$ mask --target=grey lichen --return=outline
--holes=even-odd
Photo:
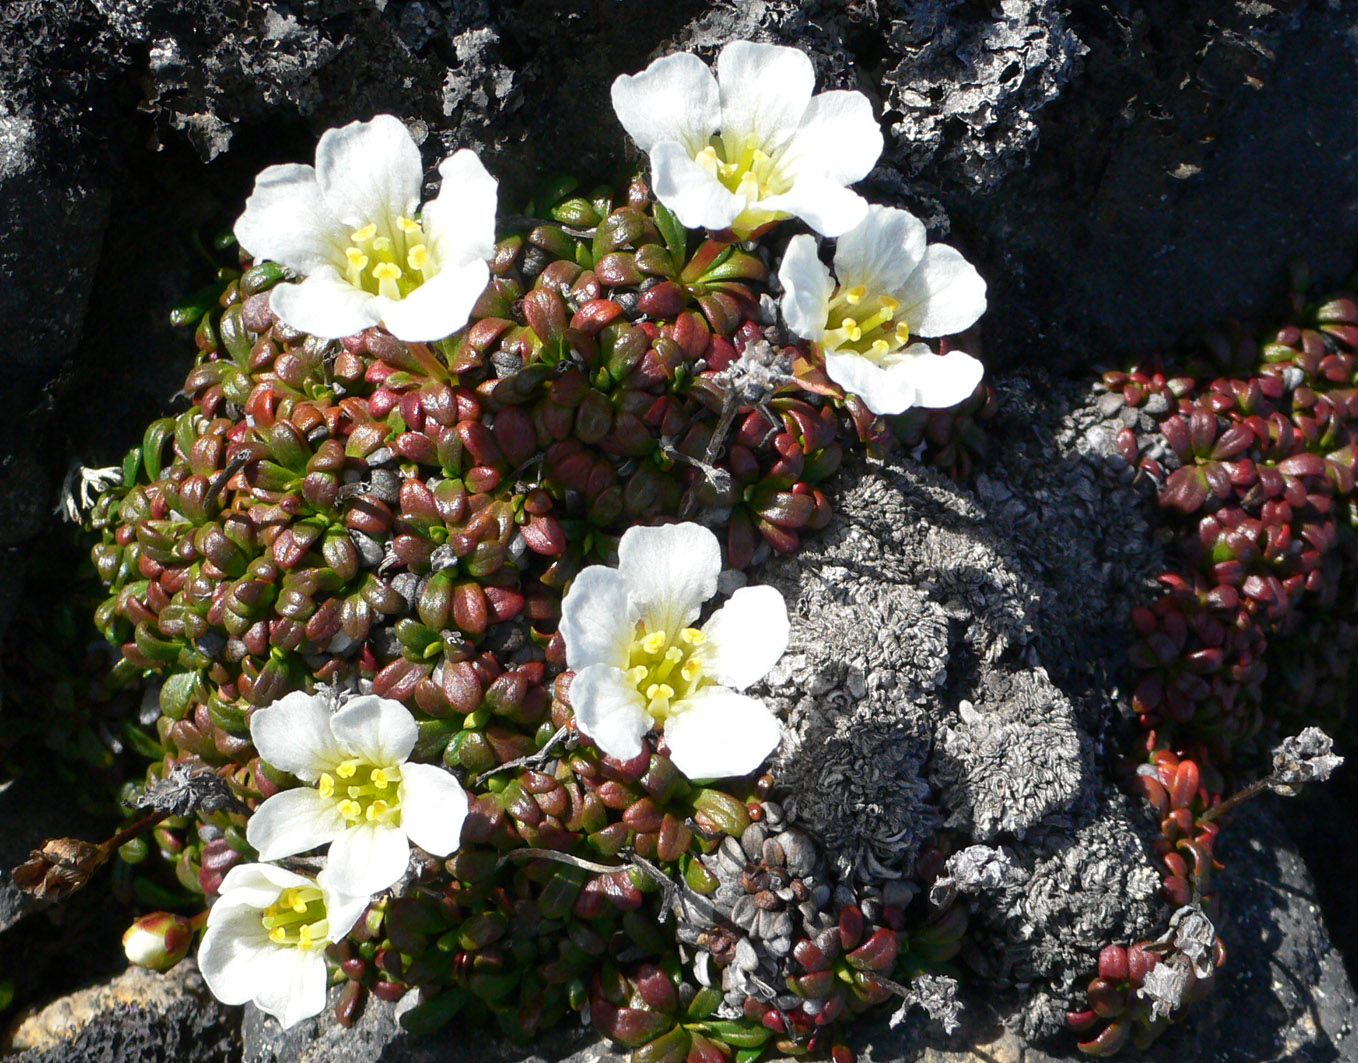
[[[893,1027],[901,1022],[911,1007],[918,1006],[943,1028],[944,1032],[950,1034],[960,1025],[961,1004],[958,998],[958,984],[956,980],[945,975],[921,974],[912,980],[908,988],[909,992],[902,1004],[889,1020],[889,1025]]]
[[[1306,782],[1326,780],[1343,762],[1344,758],[1334,755],[1332,739],[1319,728],[1312,726],[1304,729],[1297,735],[1286,738],[1273,752],[1273,772],[1268,784],[1270,789],[1284,796],[1295,796]]]
[[[1154,828],[1139,805],[1119,795],[1110,780],[1108,732],[1124,710],[1118,688],[1128,611],[1155,572],[1156,550],[1147,548],[1146,497],[1115,462],[1093,396],[1062,384],[1044,390],[1024,381],[999,381],[1008,410],[997,419],[998,455],[972,494],[905,458],[847,468],[838,487],[835,519],[792,558],[776,558],[757,567],[751,577],[781,590],[794,617],[790,651],[757,693],[786,715],[789,734],[772,768],[787,817],[823,845],[827,864],[856,897],[870,896],[894,880],[897,890],[917,888],[915,858],[938,839],[953,854],[934,894],[939,904],[964,903],[972,910],[968,942],[960,958],[978,984],[1008,993],[1013,1023],[1034,1038],[1056,1033],[1064,1010],[1075,1005],[1103,944],[1154,937],[1169,925],[1151,844]]]

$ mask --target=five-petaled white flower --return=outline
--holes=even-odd
[[[618,546],[619,567],[591,566],[577,575],[563,601],[561,627],[569,667],[575,670],[569,696],[581,731],[609,755],[627,760],[641,753],[645,733],[662,726],[673,764],[688,777],[701,779],[743,775],[755,769],[780,741],[780,725],[764,703],[740,693],[772,668],[788,646],[789,620],[782,596],[771,586],[742,587],[700,628],[693,627],[703,603],[715,594],[721,567],[720,547],[714,533],[694,523],[632,528],[624,533]]]
[[[873,205],[864,221],[838,239],[834,259],[835,282],[817,255],[814,238],[802,234],[790,240],[778,273],[785,291],[781,305],[788,326],[799,336],[816,342],[823,352],[828,376],[847,391],[857,394],[874,414],[896,414],[913,407],[946,408],[967,399],[980,381],[984,368],[978,360],[958,350],[939,357],[926,344],[910,342],[914,336],[939,337],[962,331],[974,323],[986,309],[985,282],[956,249],[942,244],[927,245],[924,225],[906,210]]]
[[[470,802],[453,775],[434,765],[407,762],[417,739],[417,726],[411,713],[401,703],[371,695],[353,697],[333,715],[325,698],[296,691],[252,715],[249,731],[262,760],[313,785],[285,790],[265,800],[247,822],[247,839],[264,861],[275,860],[330,843],[326,869],[335,888],[347,894],[367,896],[393,885],[407,870],[411,841],[435,856],[446,856],[457,849]]]
[[[325,871],[314,880],[268,864],[247,864],[232,868],[223,879],[219,896],[208,913],[207,928],[198,951],[198,966],[212,994],[225,1004],[237,1005],[252,1001],[286,1028],[325,1009],[328,978],[324,948],[345,936],[365,910],[370,900],[335,893]]]
[[[883,138],[866,96],[854,91],[832,91],[813,96],[814,69],[806,54],[794,48],[738,40],[726,46],[718,57],[716,77],[702,60],[688,52],[661,57],[639,74],[619,76],[612,85],[612,101],[620,122],[641,150],[650,155],[655,195],[688,227],[731,228],[742,240],[764,224],[796,215],[828,237],[851,229],[864,215],[867,203],[844,186],[866,177],[882,152]]]
[[[357,122],[323,133],[317,145],[315,167],[294,164],[270,166],[260,173],[234,232],[241,246],[255,258],[272,260],[304,276],[302,282],[279,284],[271,292],[271,308],[289,326],[327,338],[346,336],[380,324],[404,341],[431,341],[444,338],[464,326],[489,277],[487,261],[494,251],[497,184],[472,150],[462,149],[440,163],[440,194],[417,212],[424,173],[419,150],[403,124],[392,115],[379,115],[368,122]]]

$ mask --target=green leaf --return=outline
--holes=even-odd
[[[685,261],[687,250],[687,231],[675,214],[662,204],[656,201],[653,211],[653,219],[664,240],[674,262],[681,263]]]

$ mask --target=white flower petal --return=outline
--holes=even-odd
[[[900,316],[909,324],[912,333],[928,337],[952,335],[969,327],[984,313],[986,306],[986,284],[979,274],[957,250],[947,245],[933,244],[927,248],[919,265],[900,289],[898,295],[901,302]]]
[[[636,631],[638,611],[629,599],[627,582],[617,570],[600,564],[583,569],[573,580],[563,600],[559,630],[565,643],[568,666],[577,671],[594,664],[603,664],[625,667],[629,648]]]
[[[471,149],[461,149],[440,163],[441,184],[437,197],[424,205],[421,219],[432,256],[442,270],[472,262],[484,262],[494,254],[496,216],[498,201],[498,183]]]
[[[329,843],[345,829],[345,819],[340,815],[335,800],[325,798],[311,786],[285,790],[269,798],[256,809],[247,822],[247,841],[258,851],[260,860],[271,861],[310,850]]]
[[[674,765],[689,779],[713,779],[744,775],[756,769],[777,746],[781,737],[781,727],[769,709],[759,700],[719,687],[702,688],[677,706],[666,723],[664,734]]]
[[[752,135],[760,147],[769,152],[785,143],[795,132],[811,100],[815,79],[813,64],[803,51],[797,48],[737,40],[726,46],[717,59],[717,78],[720,89],[721,115],[721,132],[728,158],[738,157],[746,139]]]
[[[409,763],[403,766],[399,791],[401,827],[411,842],[435,856],[446,857],[460,846],[462,828],[469,809],[468,795],[450,773],[434,765]]]
[[[368,894],[354,896],[335,890],[328,867],[318,874],[315,884],[322,889],[328,925],[328,940],[332,943],[345,937],[368,908],[371,898]]]
[[[611,95],[614,108],[620,123],[641,150],[649,153],[655,145],[663,141],[678,142],[691,157],[706,146],[710,137],[719,127],[722,116],[720,96],[716,79],[706,63],[690,53],[677,53],[656,60],[638,75],[620,75],[612,84]]]
[[[250,720],[251,739],[260,757],[268,764],[308,782],[315,781],[322,772],[330,770],[347,756],[337,743],[332,728],[328,700],[296,690],[274,703],[253,713]]]
[[[869,409],[875,414],[896,414],[917,405],[914,383],[908,371],[893,374],[887,367],[859,354],[848,352],[826,351],[824,356],[827,376],[849,393],[858,395]]]
[[[791,176],[819,175],[845,185],[861,180],[871,171],[881,154],[884,143],[882,132],[866,96],[856,91],[837,90],[819,94],[811,99],[796,131],[778,159],[780,171]]]
[[[724,606],[715,613],[702,628],[708,639],[698,649],[705,670],[722,685],[740,691],[767,675],[787,649],[790,631],[790,622],[783,597],[774,587],[764,585],[743,587],[735,591]]]
[[[293,328],[324,338],[340,338],[360,332],[379,323],[374,296],[349,283],[334,266],[320,265],[298,283],[277,284],[270,292],[270,307],[278,317]]]
[[[829,270],[818,258],[815,238],[802,233],[789,241],[778,271],[778,277],[785,291],[781,301],[781,308],[788,327],[797,335],[805,339],[817,341],[823,336],[828,315],[828,308],[834,285]]]
[[[239,244],[255,259],[268,259],[301,273],[308,273],[321,266],[343,261],[349,230],[331,213],[323,198],[312,166],[289,164],[268,167],[257,176],[254,189],[233,229]]]
[[[984,366],[979,360],[962,351],[952,351],[944,355],[937,355],[925,344],[914,344],[905,350],[884,360],[888,374],[907,376],[915,392],[914,405],[934,409],[941,409],[956,405],[970,397],[984,375]]]
[[[927,236],[924,224],[911,213],[902,209],[871,205],[862,221],[838,239],[834,261],[835,273],[842,287],[864,286],[871,292],[893,293],[898,291],[920,264],[926,253]]]
[[[209,918],[210,924],[218,917],[231,909],[244,906],[261,910],[274,903],[285,888],[312,886],[312,880],[284,869],[267,864],[251,863],[234,866],[224,877],[219,892],[219,899],[213,904]]]
[[[817,175],[802,175],[787,192],[760,200],[754,205],[761,210],[795,215],[824,236],[839,236],[860,223],[867,213],[868,205],[862,197],[831,179]]]
[[[354,122],[322,134],[316,150],[316,174],[325,202],[338,219],[355,230],[369,223],[376,224],[379,235],[393,236],[392,227],[398,216],[413,216],[419,203],[423,172],[419,150],[403,123],[393,115],[379,115],[367,122]]]
[[[406,873],[410,854],[409,843],[403,830],[394,825],[365,823],[346,830],[332,842],[328,852],[326,871],[328,884],[336,893],[349,897],[358,897],[377,893],[396,883]]]
[[[408,759],[418,737],[418,731],[413,715],[400,702],[371,695],[353,697],[332,717],[331,727],[337,741],[346,752],[368,763],[380,766],[400,764]]]
[[[234,908],[218,916],[215,905],[197,953],[198,966],[210,990],[217,999],[226,1004],[238,1006],[252,999],[258,984],[258,973],[278,947],[268,940],[268,931],[263,927],[259,911],[254,908]]]
[[[320,949],[302,949],[289,947],[275,949],[265,962],[258,965],[256,987],[252,999],[260,1009],[278,1020],[281,1026],[286,1029],[324,1010],[326,1002],[327,970],[323,953]]]
[[[571,683],[570,698],[580,731],[594,741],[604,753],[623,760],[634,758],[642,752],[642,737],[650,731],[653,724],[640,694],[619,668],[596,663],[576,673]]]
[[[697,618],[703,603],[715,594],[721,567],[720,546],[716,536],[708,529],[693,522],[653,527],[631,527],[623,535],[618,545],[619,572],[627,585],[630,599],[651,632],[663,630],[672,636]]]
[[[486,262],[478,260],[445,268],[413,290],[407,297],[397,300],[379,298],[375,306],[385,328],[398,338],[408,342],[434,341],[450,336],[465,325],[477,300],[485,289],[489,276],[489,269]]]
[[[746,207],[745,199],[731,192],[714,176],[702,168],[678,142],[662,141],[653,148],[650,154],[653,187],[656,197],[675,214],[684,225],[690,228],[727,229]]]

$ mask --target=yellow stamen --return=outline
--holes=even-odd
[[[663,631],[656,631],[647,635],[641,642],[642,649],[649,654],[656,654],[665,646],[668,639],[667,634]]]
[[[417,244],[409,249],[407,256],[407,263],[412,271],[421,271],[425,269],[429,257],[427,248],[425,244]]]
[[[370,777],[373,784],[379,790],[385,789],[389,786],[391,781],[386,771],[380,768],[374,768],[371,773]]]
[[[685,662],[680,671],[682,678],[689,683],[693,683],[702,673],[702,662],[694,657]]]
[[[421,231],[421,223],[400,215],[397,219],[397,225],[405,234],[413,234]]]
[[[389,237],[383,236],[373,240],[372,248],[375,254],[382,255],[390,254],[393,250],[394,246],[392,241]]]
[[[895,330],[895,334],[898,344],[903,345],[908,342],[910,336],[909,325],[905,322],[897,322]]]
[[[630,682],[634,685],[638,685],[644,681],[649,675],[649,669],[644,665],[637,665],[629,670],[626,674]]]
[[[347,799],[340,802],[337,809],[344,818],[352,820],[357,820],[362,818],[362,809],[358,801],[351,799]]]
[[[900,307],[900,301],[887,295],[880,295],[879,300],[882,308],[889,311],[893,314]]]
[[[370,258],[355,246],[351,246],[346,249],[346,255],[349,267],[355,271],[362,271],[367,265]]]
[[[690,627],[682,630],[680,634],[681,640],[691,646],[695,647],[703,644],[707,640],[707,636],[703,631]]]
[[[360,244],[372,239],[378,230],[374,222],[369,224],[351,234],[351,239],[355,244]]]
[[[366,812],[366,819],[370,822],[378,822],[386,815],[390,807],[385,801],[379,799],[373,802],[368,808]]]
[[[284,927],[280,926],[270,930],[268,935],[270,940],[276,943],[281,944],[285,943],[287,934]]]
[[[850,305],[856,305],[863,299],[866,294],[866,287],[860,284],[847,289],[844,293],[845,300]]]
[[[646,697],[652,700],[672,698],[674,693],[673,689],[669,685],[662,683],[653,683],[646,689]]]
[[[359,766],[359,761],[352,759],[344,761],[337,765],[335,773],[340,779],[348,779],[354,777]]]
[[[335,791],[335,780],[333,776],[328,773],[323,773],[318,780],[317,785],[318,791],[322,797],[328,798],[333,796]]]
[[[856,341],[861,338],[861,330],[854,318],[847,317],[842,320],[841,327],[851,341]]]

